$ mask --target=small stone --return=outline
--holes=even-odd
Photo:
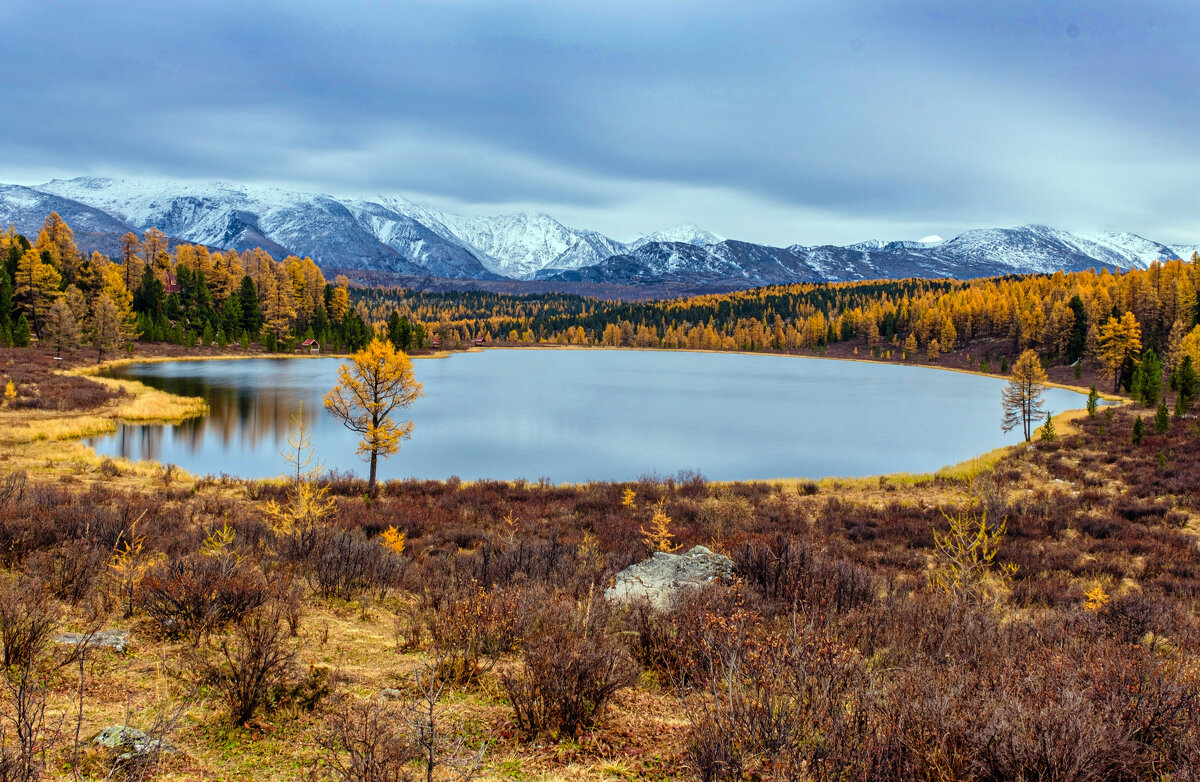
[[[704,546],[695,546],[684,554],[656,553],[650,558],[627,568],[617,575],[614,586],[605,591],[605,597],[616,602],[627,603],[646,598],[653,607],[662,610],[669,609],[683,589],[700,588],[719,580],[731,578],[734,563],[727,557],[716,554]]]
[[[386,688],[381,690],[378,697],[384,700],[392,700],[397,701],[405,699],[405,695],[401,690],[392,688]]]
[[[56,643],[71,645],[79,645],[87,643],[91,646],[110,648],[120,654],[124,654],[129,649],[130,637],[129,632],[122,630],[107,630],[97,632],[89,636],[85,634],[71,633],[62,634],[55,638]]]

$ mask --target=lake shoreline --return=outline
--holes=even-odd
[[[709,481],[719,484],[754,483],[795,484],[812,482],[832,486],[867,483],[916,483],[941,478],[958,479],[989,471],[998,460],[1016,448],[1026,447],[1026,442],[1001,446],[927,472],[888,471],[866,476],[832,476],[809,478],[784,475],[761,478]],[[1001,380],[1004,376],[952,367],[858,358],[767,352],[645,348],[622,348],[605,346],[523,345],[497,345],[413,355],[413,358],[445,358],[458,353],[482,353],[493,351],[563,350],[568,351],[596,350],[609,352],[618,351],[646,353],[655,351],[676,354],[724,354],[746,356],[780,356],[830,360],[864,364],[893,364],[918,368],[930,368]],[[223,354],[210,356],[183,356],[123,357],[98,365],[70,371],[92,377],[114,367],[136,364],[157,364],[175,361],[186,362],[275,359],[349,358],[346,354],[311,355],[243,354]],[[1071,433],[1070,422],[1084,413],[1081,407],[1056,413],[1054,419],[1061,436]],[[181,416],[143,416],[138,418],[114,416],[135,423],[176,423]],[[1047,383],[1048,387],[1084,394],[1086,389],[1061,383]],[[586,481],[568,480],[557,482],[553,485],[566,486],[592,482],[611,483],[610,480]],[[123,378],[122,383],[137,383]],[[170,395],[164,391],[154,391],[159,394]]]

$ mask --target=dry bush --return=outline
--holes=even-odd
[[[315,593],[325,598],[354,599],[367,590],[381,599],[400,584],[410,563],[407,558],[390,550],[377,539],[370,539],[360,530],[339,530],[324,526],[310,526],[301,529],[282,542],[285,561],[295,564],[305,573]]]
[[[610,627],[610,609],[605,601],[597,599],[581,604],[561,599],[548,603],[538,618],[536,626],[524,640],[524,663],[519,671],[507,671],[501,674],[501,680],[513,709],[517,729],[530,740],[543,734],[564,737],[576,737],[596,723],[613,694],[632,685],[638,674],[637,666],[624,646],[614,636]]]
[[[759,590],[767,600],[778,602],[786,606],[811,605],[838,613],[844,613],[875,598],[877,579],[861,566],[835,558],[791,536],[778,536],[772,542],[757,541],[746,544],[733,554],[737,574]]]
[[[692,724],[687,746],[690,765],[701,780],[788,779],[828,780],[896,778],[899,762],[892,730],[877,718],[876,695],[854,649],[824,632],[801,627],[791,635],[769,634],[745,653],[732,654],[714,662],[720,671],[704,694],[689,700],[689,714]]]
[[[23,664],[6,669],[0,677],[0,782],[35,782],[43,778],[51,763],[51,753],[64,744],[66,715],[54,715],[48,708],[49,686],[45,676],[32,659]]]
[[[94,595],[97,586],[109,565],[109,553],[86,541],[73,539],[48,550],[37,551],[26,558],[23,569],[29,576],[44,583],[57,598],[74,606]]]
[[[491,669],[502,654],[514,650],[520,638],[523,616],[528,616],[532,603],[523,591],[516,589],[500,589],[486,590],[471,583],[459,595],[427,610],[425,618],[432,645],[441,660],[438,675],[455,684],[468,684],[477,681],[480,675]]]
[[[286,626],[279,607],[269,606],[247,617],[235,628],[231,638],[222,639],[214,659],[198,660],[200,678],[217,692],[225,703],[229,720],[234,724],[245,724],[258,713],[283,703],[297,693],[298,679],[295,663],[295,651],[288,641]]]
[[[266,580],[257,568],[245,563],[228,566],[214,557],[195,555],[181,559],[173,559],[155,567],[147,574],[138,591],[137,604],[152,622],[156,632],[163,637],[198,641],[210,632],[223,628],[264,605],[270,596]]]
[[[29,666],[48,647],[60,621],[60,612],[50,592],[43,583],[27,577],[19,576],[0,584],[0,644],[2,651],[0,658],[4,669],[18,669]]]
[[[682,592],[669,610],[660,612],[644,600],[632,605],[625,619],[632,654],[639,664],[658,673],[677,686],[707,682],[718,671],[713,661],[729,659],[745,652],[753,642],[752,634],[763,620],[758,610],[756,595],[739,583],[714,585]]]
[[[326,717],[324,729],[317,739],[329,777],[340,782],[409,782],[416,779],[411,767],[422,755],[410,732],[411,716],[408,708],[376,699],[364,701],[342,701]]]

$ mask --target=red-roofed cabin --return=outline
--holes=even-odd
[[[473,340],[476,347],[484,345],[484,341],[483,337],[477,337]]]
[[[320,352],[320,346],[318,341],[310,338],[303,341],[302,346],[304,347],[308,347],[310,353],[316,354]]]
[[[431,345],[436,348],[440,345],[440,341],[438,337],[433,337],[431,340]]]
[[[166,272],[164,291],[167,295],[171,294],[178,293],[181,291],[177,276],[170,272]]]

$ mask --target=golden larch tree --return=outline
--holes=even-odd
[[[1141,329],[1136,318],[1132,312],[1127,312],[1120,317],[1112,317],[1100,327],[1098,338],[1099,357],[1106,370],[1114,379],[1114,393],[1119,391],[1121,380],[1141,353]]]
[[[1042,420],[1046,415],[1042,405],[1042,394],[1046,387],[1047,378],[1037,354],[1031,349],[1027,349],[1018,358],[1011,371],[1008,383],[1002,392],[1003,417],[1002,429],[1006,432],[1021,426],[1025,441],[1030,441],[1034,422]]]
[[[91,344],[97,351],[97,362],[102,362],[106,351],[116,349],[133,339],[136,334],[130,314],[119,307],[108,293],[102,291],[93,308],[92,320],[88,331]]]
[[[40,338],[42,334],[42,327],[52,303],[62,296],[59,287],[62,279],[57,269],[49,262],[50,256],[49,251],[40,251],[35,248],[30,248],[23,253],[18,262],[15,278],[15,297],[28,317],[34,332]]]
[[[338,384],[324,396],[324,406],[350,430],[362,435],[356,452],[369,459],[369,488],[373,493],[376,483],[378,457],[396,453],[400,447],[400,440],[410,438],[413,422],[396,423],[391,416],[396,410],[407,407],[423,395],[422,384],[415,380],[411,361],[405,353],[398,351],[388,342],[376,338],[362,350],[353,355],[350,362],[342,364],[338,371]]]

